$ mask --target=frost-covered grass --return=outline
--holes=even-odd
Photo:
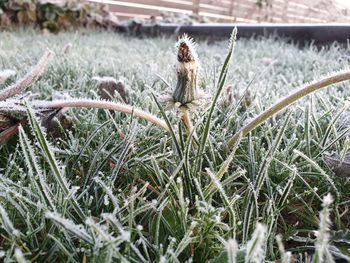
[[[62,262],[142,262],[228,262],[261,262],[266,255],[266,260],[288,259],[289,255],[286,251],[303,254],[300,260],[307,260],[304,251],[313,256],[316,247],[315,262],[329,262],[329,253],[347,258],[350,239],[347,230],[350,221],[348,206],[350,197],[348,179],[336,177],[322,162],[323,152],[337,152],[342,156],[349,147],[349,113],[347,101],[349,83],[340,84],[309,96],[288,109],[271,121],[267,122],[242,139],[228,171],[218,180],[218,172],[230,153],[224,150],[228,140],[244,124],[294,88],[329,72],[347,68],[350,61],[350,48],[334,46],[318,49],[312,46],[300,48],[272,38],[261,40],[238,40],[225,84],[241,95],[248,89],[254,102],[245,112],[241,110],[239,99],[231,101],[226,109],[220,106],[227,97],[224,91],[213,113],[203,153],[198,155],[198,146],[187,135],[175,112],[165,112],[172,126],[175,136],[147,122],[119,113],[112,115],[108,111],[88,109],[68,111],[69,116],[73,117],[74,128],[58,140],[45,135],[30,110],[28,126],[8,143],[1,145],[0,174],[0,256],[3,261]],[[42,99],[50,99],[53,91],[65,92],[76,98],[98,98],[94,76],[109,76],[122,79],[130,89],[133,105],[164,118],[152,95],[160,96],[170,90],[165,81],[172,87],[176,84],[174,39],[142,39],[130,38],[111,33],[84,32],[44,36],[33,32],[23,31],[14,33],[0,32],[0,69],[15,69],[21,77],[35,64],[46,48],[50,48],[58,55],[39,80],[29,88]],[[220,71],[227,52],[228,41],[213,44],[199,42],[197,49],[201,63],[201,86],[211,94],[215,93]],[[199,140],[205,133],[208,111],[204,110],[197,113],[193,120]],[[319,217],[323,199],[330,192],[334,198],[332,206],[326,197],[320,222]],[[63,47],[70,42],[73,47],[68,54],[62,55]],[[283,242],[275,241],[278,233]],[[320,229],[317,240],[314,231]],[[12,77],[2,88],[16,78]]]

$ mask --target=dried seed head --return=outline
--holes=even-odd
[[[204,103],[202,100],[208,97],[198,89],[198,79],[199,63],[198,56],[195,49],[195,45],[192,39],[187,36],[188,35],[183,35],[178,41],[176,45],[177,51],[177,57],[178,61],[177,70],[177,83],[174,91],[172,95],[172,100],[170,104],[176,107],[186,107],[192,109],[199,106]]]
[[[177,57],[179,62],[181,63],[185,63],[198,61],[198,56],[195,49],[195,44],[192,38],[188,37],[185,33],[178,41],[176,44],[176,47],[178,51]]]
[[[178,41],[175,46],[177,49],[177,58],[178,62],[177,67],[177,83],[173,93],[165,96],[163,96],[161,100],[165,103],[165,109],[179,108],[183,108],[188,109],[192,111],[198,107],[207,104],[208,100],[211,97],[198,88],[198,83],[199,61],[197,53],[195,49],[195,45],[194,41],[185,34]]]
[[[173,94],[174,103],[179,102],[183,106],[190,103],[198,98],[197,80],[198,68],[198,57],[194,47],[194,41],[185,35],[179,39],[176,45],[178,52],[177,56],[178,60],[177,75],[177,84]]]

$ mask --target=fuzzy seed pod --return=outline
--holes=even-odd
[[[177,72],[177,84],[175,89],[173,93],[173,99],[175,103],[178,102],[183,106],[194,101],[198,99],[197,78],[199,64],[198,59],[197,53],[196,53],[193,40],[186,35],[185,35],[179,39],[176,45],[178,52],[177,57],[178,61]]]
[[[177,109],[194,111],[199,107],[207,105],[211,96],[207,94],[202,90],[198,88],[199,72],[199,61],[197,53],[195,49],[195,45],[192,38],[190,38],[186,35],[184,35],[176,42],[177,54],[177,60],[178,60],[176,72],[177,74],[177,83],[175,88],[173,92],[161,97],[161,100],[164,104],[166,110],[173,109]]]

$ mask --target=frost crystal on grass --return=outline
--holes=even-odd
[[[16,229],[13,225],[13,224],[8,215],[8,214],[2,205],[0,203],[0,214],[2,226],[6,231],[9,235],[13,235],[17,237],[20,236],[20,231]]]
[[[108,195],[105,195],[104,198],[104,205],[107,206],[110,204],[109,201]]]
[[[49,212],[46,213],[46,218],[53,220],[56,223],[66,230],[74,234],[81,239],[91,244],[93,244],[93,241],[91,237],[86,231],[83,227],[82,225],[76,225],[75,223],[68,219],[63,218],[62,216],[57,213]]]
[[[4,83],[7,79],[11,77],[16,75],[16,72],[13,70],[8,69],[6,70],[0,71],[0,84]]]
[[[253,233],[251,240],[247,243],[247,247],[246,256],[245,262],[252,263],[260,263],[264,262],[265,256],[265,249],[266,235],[267,227],[259,223],[257,223],[256,227]]]
[[[282,242],[282,239],[280,235],[277,235],[276,238],[277,243],[281,256],[281,263],[290,263],[291,261],[291,256],[292,258],[291,252],[286,252],[284,246]]]
[[[323,202],[323,207],[327,208],[332,204],[334,200],[330,193],[328,193],[325,197],[324,195]]]
[[[226,246],[227,255],[228,259],[228,263],[236,263],[236,254],[237,256],[238,246],[236,241],[237,240],[231,239],[227,241]]]
[[[121,232],[120,236],[121,240],[128,242],[130,242],[131,235],[129,231],[121,231]]]
[[[333,198],[329,192],[327,195],[323,197],[323,202],[322,204],[323,208],[320,214],[319,230],[316,233],[317,239],[315,245],[316,253],[314,262],[319,263],[325,262],[330,263],[334,262],[333,258],[329,250],[329,240],[330,236],[329,233],[330,223],[331,225],[330,216],[330,211],[329,207],[333,202]]]
[[[28,262],[25,258],[22,251],[20,250],[22,249],[17,248],[16,247],[15,252],[14,254],[16,259],[18,263],[26,263]]]

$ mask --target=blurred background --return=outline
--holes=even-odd
[[[271,23],[346,23],[350,22],[350,0],[127,0],[123,1],[107,0],[88,0],[91,2],[100,3],[108,5],[109,10],[115,14],[119,20],[123,20],[132,18],[151,19],[161,22],[176,23],[207,22],[222,22],[227,23],[231,22],[240,23],[262,23],[266,22]]]

